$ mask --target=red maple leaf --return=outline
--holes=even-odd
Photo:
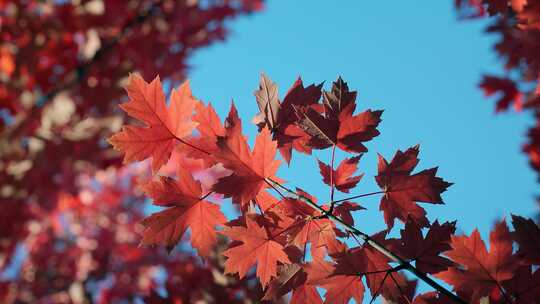
[[[357,247],[332,254],[331,256],[335,263],[331,263],[318,258],[306,266],[306,271],[308,274],[308,283],[319,286],[327,290],[325,297],[325,303],[348,303],[352,297],[357,303],[362,303],[365,289],[362,281],[362,277],[366,277],[367,284],[373,297],[380,295],[389,300],[399,301],[410,295],[411,300],[414,293],[414,282],[408,283],[401,274],[392,271],[392,267],[388,264],[389,260],[381,254],[369,247]],[[380,239],[384,234],[377,234],[375,238]],[[401,291],[407,291],[405,295]]]
[[[222,233],[232,239],[242,244],[234,244],[222,254],[228,258],[225,264],[225,273],[238,273],[240,278],[243,278],[249,269],[256,264],[257,266],[257,276],[263,286],[267,286],[272,277],[276,277],[278,263],[287,264],[291,263],[282,245],[274,240],[267,232],[264,227],[260,226],[254,221],[246,217],[245,220],[246,227],[238,226],[226,227]]]
[[[346,201],[340,203],[334,207],[333,213],[341,218],[345,223],[349,225],[354,226],[354,221],[353,217],[351,213],[353,211],[365,210],[366,208],[363,207],[358,204],[353,202]]]
[[[190,135],[197,124],[191,121],[191,116],[197,100],[192,97],[189,82],[184,82],[177,90],[173,90],[170,100],[170,108],[166,107],[165,98],[159,77],[155,78],[149,85],[139,75],[131,74],[126,88],[130,101],[119,106],[131,116],[145,124],[145,126],[139,126],[127,125],[123,127],[122,131],[112,136],[109,141],[116,149],[125,153],[124,162],[140,161],[152,157],[152,169],[154,173],[167,162],[175,145],[175,141]]]
[[[275,159],[277,148],[277,143],[271,139],[271,135],[269,130],[265,128],[257,136],[255,140],[255,145],[251,153],[245,137],[239,132],[235,132],[226,137],[219,137],[218,142],[219,149],[210,156],[226,168],[234,172],[230,175],[219,179],[217,183],[214,185],[213,190],[224,195],[226,197],[232,197],[233,201],[240,204],[243,208],[263,190],[268,187],[265,180],[267,178],[278,179],[274,176],[279,166],[280,161]]]
[[[334,145],[347,152],[352,152],[357,153],[366,152],[367,148],[362,144],[379,135],[379,131],[376,129],[381,120],[382,111],[374,111],[368,110],[353,116],[356,104],[351,103],[341,112],[337,118],[325,115],[320,112],[318,105],[307,108],[297,107],[298,124],[310,137],[308,144],[313,148],[318,149],[324,149]]]
[[[516,300],[512,303],[519,304],[533,303],[540,298],[540,270],[536,269],[533,274],[531,265],[523,265],[518,268],[515,272],[514,277],[510,280],[503,282],[503,286],[507,296]]]
[[[189,144],[179,146],[179,149],[188,156],[197,159],[202,159],[208,168],[220,161],[214,155],[220,151],[219,142],[223,142],[225,138],[233,135],[242,137],[241,132],[242,123],[239,117],[234,103],[231,104],[229,113],[225,120],[224,124],[221,123],[220,119],[210,102],[206,107],[203,103],[197,103],[193,117],[193,121],[197,123],[198,136],[189,138]]]
[[[317,103],[321,96],[321,92],[322,84],[317,86],[313,85],[304,88],[301,78],[298,78],[288,91],[282,103],[279,102],[278,89],[276,84],[263,74],[261,77],[259,88],[255,93],[260,112],[254,117],[253,122],[257,124],[261,130],[266,125],[272,132],[274,137],[277,141],[280,152],[287,163],[290,162],[292,155],[292,149],[308,154],[311,154],[311,147],[307,144],[309,140],[309,136],[296,125],[297,118],[294,108],[297,106],[309,106]]]
[[[303,202],[305,201],[288,198],[279,202],[274,209],[278,214],[282,216],[282,230],[287,230],[289,237],[289,244],[293,245],[304,251],[308,243],[311,243],[311,254],[318,256],[324,253],[324,248],[330,253],[338,252],[343,248],[343,244],[337,239],[338,235],[343,236],[343,232],[339,231],[333,221],[326,218],[319,218],[322,214]],[[316,198],[297,188],[297,192],[305,197],[310,198],[313,202],[317,202]],[[344,207],[340,211],[350,216],[350,211],[355,211],[355,205],[348,209]]]
[[[321,259],[316,259],[305,267],[308,275],[308,283],[314,285],[320,286],[326,290],[325,297],[325,303],[345,304],[349,303],[350,299],[354,299],[358,303],[362,303],[365,291],[362,279],[362,273],[365,268],[361,259],[352,259],[353,265],[347,265],[351,267],[347,272],[339,273],[336,272],[336,265]]]
[[[143,187],[144,192],[151,197],[156,205],[170,208],[153,214],[142,221],[144,227],[142,243],[146,245],[160,244],[165,246],[170,250],[177,244],[187,229],[191,229],[191,242],[201,255],[207,255],[215,243],[217,235],[214,227],[224,224],[227,220],[217,205],[203,199],[202,195],[201,184],[192,177],[190,173],[183,170],[178,170],[179,181],[166,177],[160,177],[159,181],[151,181]]]
[[[203,103],[197,103],[195,110],[196,112],[193,116],[193,121],[197,123],[197,129],[202,137],[206,137],[211,139],[215,139],[221,136],[225,136],[226,131],[219,117],[215,111],[215,110],[210,102],[206,107]]]
[[[378,162],[378,175],[375,177],[378,185],[384,191],[384,195],[381,199],[380,208],[384,213],[385,222],[389,228],[393,227],[395,218],[405,222],[409,216],[421,226],[428,226],[429,222],[424,209],[415,203],[422,202],[437,204],[443,204],[441,193],[445,191],[451,184],[436,176],[437,168],[433,168],[421,171],[415,174],[411,174],[419,161],[418,157],[419,147],[415,146],[403,152],[398,150],[394,156],[390,163],[380,155]]]
[[[365,260],[366,266],[366,280],[372,296],[373,297],[380,295],[389,300],[399,301],[404,299],[402,298],[408,294],[402,294],[402,290],[408,290],[408,286],[409,284],[400,273],[391,271],[392,267],[388,264],[389,260],[388,258],[369,246],[366,246],[358,253],[361,258]],[[371,237],[381,242],[383,241],[384,232],[381,232]]]
[[[352,176],[357,169],[358,163],[361,157],[361,155],[354,157],[345,159],[341,162],[336,170],[332,170],[330,166],[319,160],[318,161],[320,172],[323,177],[324,183],[330,186],[334,185],[338,190],[343,192],[348,193],[350,189],[354,188],[364,175]]]
[[[451,249],[450,243],[451,237],[455,231],[455,222],[447,222],[441,225],[436,221],[432,224],[425,238],[422,233],[422,227],[414,221],[409,219],[406,223],[405,227],[401,232],[401,239],[389,239],[390,247],[394,252],[398,253],[401,257],[415,262],[416,269],[426,273],[435,273],[446,270],[450,266],[455,265],[449,260],[439,254]]]
[[[267,210],[274,208],[280,201],[274,196],[267,191],[260,191],[256,197],[255,197],[254,201],[261,209],[264,213]]]
[[[279,272],[279,276],[273,280],[271,282],[262,300],[267,300],[278,299],[292,291],[290,304],[298,304],[307,303],[322,304],[321,298],[315,286],[307,284],[307,274],[301,264],[297,263],[293,264],[289,264],[281,266]]]
[[[490,235],[490,251],[488,252],[484,243],[479,234],[478,230],[474,230],[471,236],[453,236],[451,244],[452,250],[446,252],[445,255],[452,259],[455,263],[462,265],[460,268],[450,268],[446,271],[435,275],[448,283],[452,285],[457,292],[471,295],[470,302],[475,303],[481,298],[489,295],[493,291],[498,292],[501,288],[503,282],[512,278],[518,265],[516,260],[512,253],[512,242],[511,235],[505,221],[497,223]]]
[[[520,216],[512,215],[512,223],[515,230],[513,233],[514,238],[519,245],[519,251],[516,253],[526,261],[533,264],[540,264],[540,228],[535,222],[530,219],[526,219]]]
[[[318,255],[322,253],[321,251],[324,247],[330,253],[332,253],[341,250],[343,246],[341,242],[337,240],[338,232],[334,223],[328,219],[308,218],[300,222],[297,222],[297,229],[290,231],[291,239],[291,244],[292,244],[300,248],[305,248],[308,243],[311,243],[312,255]]]
[[[261,76],[260,82],[259,89],[254,92],[260,112],[254,117],[253,122],[261,128],[267,125],[270,130],[274,130],[278,125],[278,117],[280,110],[281,105],[279,100],[278,89],[277,85],[271,80],[263,73]]]

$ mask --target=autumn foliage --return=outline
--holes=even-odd
[[[234,103],[223,120],[212,105],[196,98],[186,78],[186,59],[198,49],[226,37],[226,19],[262,9],[262,0],[192,1],[151,0],[129,1],[98,0],[86,1],[0,1],[0,244],[0,303],[177,303],[358,303],[379,301],[414,304],[451,303],[540,303],[540,226],[530,219],[513,214],[497,221],[486,239],[476,230],[469,234],[458,233],[458,221],[441,222],[430,215],[425,204],[442,209],[444,193],[453,185],[439,176],[436,168],[424,168],[419,162],[419,145],[396,151],[394,155],[378,155],[377,164],[367,163],[363,155],[376,149],[371,140],[380,135],[383,110],[363,108],[356,92],[340,77],[330,83],[305,85],[299,77],[284,94],[268,76],[262,74],[252,100],[259,108],[250,125],[242,122]],[[538,96],[538,5],[533,1],[468,0],[454,2],[462,17],[496,16],[489,30],[502,36],[496,48],[505,61],[508,76],[486,76],[480,85],[488,96],[498,96],[496,110],[530,109],[540,118]],[[287,181],[279,175],[301,157],[310,157],[314,151],[322,158],[310,160],[320,173],[320,185],[328,189],[328,197],[312,196],[300,177]],[[367,208],[357,201],[365,197],[376,197],[385,229],[369,235],[356,215]],[[540,168],[540,131],[534,127],[525,148],[535,169]],[[364,169],[376,165],[375,189],[366,189]],[[252,139],[244,133],[249,127],[259,130]]]
[[[419,146],[399,151],[389,161],[379,154],[377,181],[380,191],[334,199],[335,190],[347,193],[357,190],[362,174],[355,176],[360,158],[370,140],[377,135],[382,111],[365,110],[357,113],[356,92],[350,90],[344,79],[338,78],[328,92],[319,85],[304,86],[300,78],[293,84],[281,101],[276,84],[263,74],[255,95],[260,111],[253,120],[260,127],[252,150],[242,130],[242,123],[233,104],[223,124],[212,106],[195,99],[186,81],[171,93],[168,109],[159,78],[147,83],[140,76],[132,75],[126,88],[131,100],[121,106],[134,121],[108,140],[125,155],[126,162],[151,158],[155,179],[142,186],[154,204],[166,208],[143,219],[142,244],[173,248],[190,228],[191,244],[203,258],[215,247],[219,234],[231,240],[224,253],[224,272],[242,279],[253,272],[265,292],[263,300],[278,300],[291,291],[291,303],[348,303],[351,298],[360,304],[366,296],[374,299],[379,296],[394,303],[479,303],[486,300],[490,303],[530,303],[540,296],[539,274],[535,266],[538,248],[534,239],[539,228],[533,221],[512,215],[513,232],[504,220],[498,222],[490,235],[489,249],[476,230],[470,235],[456,235],[455,222],[440,223],[429,219],[420,203],[443,204],[441,195],[451,184],[438,177],[436,168],[417,171]],[[276,175],[280,162],[277,155],[278,149],[287,163],[293,161],[293,151],[309,154],[316,149],[331,149],[330,165],[318,161],[322,180],[330,189],[330,201],[322,203],[301,188],[291,189]],[[352,213],[364,209],[353,200],[370,195],[380,195],[380,206],[388,229],[370,236],[355,228]],[[202,170],[224,169],[225,173],[205,190],[183,164],[187,160],[200,162]],[[240,216],[226,221],[220,205],[207,200],[212,195],[230,199],[240,212]],[[164,176],[159,173],[160,167],[169,161],[172,151],[179,153],[176,174]],[[419,295],[415,289],[420,280],[436,290]],[[404,224],[399,237],[389,237],[396,220]],[[336,147],[351,155],[336,166]],[[454,294],[431,278],[442,280],[453,287]],[[351,248],[347,239],[358,242]],[[316,287],[325,290],[323,297]]]

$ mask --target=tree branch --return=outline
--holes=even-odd
[[[337,223],[343,226],[343,228],[362,239],[366,243],[376,250],[387,257],[392,261],[398,264],[398,267],[408,271],[440,293],[446,296],[456,303],[467,304],[467,302],[432,279],[426,274],[417,269],[417,268],[388,249],[367,234],[344,222],[341,218],[329,213],[310,199],[298,193],[269,178],[264,179],[269,183],[283,190],[309,205],[311,207],[323,213],[326,213],[327,217]]]

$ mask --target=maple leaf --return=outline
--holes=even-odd
[[[307,303],[322,304],[323,302],[316,287],[308,284],[304,284],[294,289],[289,303],[292,304],[300,304]]]
[[[255,117],[252,121],[262,129],[266,124],[270,130],[274,130],[277,126],[278,120],[278,114],[280,110],[280,103],[278,93],[278,89],[277,85],[273,82],[263,73],[261,76],[260,82],[259,89],[254,92],[260,112]]]
[[[400,300],[405,296],[414,294],[414,289],[415,283],[408,284],[404,277],[397,273],[393,273],[386,257],[368,247],[357,247],[330,254],[335,263],[331,263],[317,257],[313,262],[308,264],[305,268],[308,275],[308,283],[319,286],[327,290],[325,297],[325,303],[348,303],[352,297],[357,303],[362,303],[365,290],[361,277],[365,276],[367,284],[373,297],[380,295],[384,296],[387,300]],[[373,236],[377,239],[384,237],[384,233]],[[401,290],[408,290],[407,295],[402,295]]]
[[[519,245],[519,250],[517,254],[524,259],[524,260],[536,265],[540,264],[540,227],[530,219],[526,219],[520,216],[512,215],[512,224],[515,230],[512,234],[514,238]]]
[[[540,270],[536,269],[533,274],[531,265],[522,265],[516,270],[513,278],[509,280],[503,282],[504,289],[507,294],[511,299],[515,299],[516,300],[512,303],[519,304],[533,303],[540,298]]]
[[[455,263],[461,265],[460,268],[450,268],[446,271],[435,275],[453,286],[455,291],[471,294],[470,302],[474,303],[484,296],[488,296],[493,291],[497,291],[502,287],[501,283],[512,278],[518,265],[516,260],[512,253],[512,242],[511,235],[504,220],[496,224],[494,229],[490,234],[490,251],[488,252],[484,243],[480,236],[479,232],[475,229],[470,236],[452,236],[452,250],[446,252],[445,255],[452,259]]]
[[[188,156],[194,158],[203,160],[208,168],[218,163],[221,160],[215,157],[220,151],[220,143],[224,142],[229,137],[239,137],[241,144],[247,140],[242,134],[242,124],[233,101],[231,105],[229,113],[222,125],[221,121],[210,102],[206,107],[203,103],[199,103],[196,107],[196,112],[193,116],[193,121],[197,123],[197,130],[200,136],[190,138],[190,145],[180,145],[180,150]]]
[[[308,218],[297,224],[297,229],[290,231],[291,239],[291,244],[296,246],[299,248],[306,248],[307,243],[311,243],[312,255],[319,255],[321,249],[326,248],[329,253],[340,251],[343,245],[340,241],[337,240],[336,227],[333,221],[326,219]]]
[[[306,106],[314,104],[320,99],[322,84],[317,86],[313,85],[304,88],[301,78],[298,78],[289,90],[284,98],[283,102],[279,103],[278,91],[277,87],[264,73],[261,78],[260,87],[255,93],[260,112],[253,120],[261,130],[266,124],[273,133],[273,138],[277,140],[280,152],[287,163],[290,163],[293,148],[300,152],[311,154],[311,147],[306,144],[309,140],[309,136],[296,125],[297,118],[294,108],[297,106]]]
[[[334,207],[333,213],[341,218],[345,223],[349,225],[354,226],[354,220],[351,213],[353,211],[367,210],[363,207],[358,204],[353,202],[346,201],[340,203]]]
[[[450,243],[451,237],[455,231],[455,222],[447,222],[441,225],[436,221],[432,224],[425,238],[422,236],[422,227],[414,221],[409,219],[406,223],[405,228],[401,230],[401,239],[388,239],[389,247],[397,253],[403,258],[414,261],[417,269],[425,273],[435,273],[446,270],[449,267],[455,265],[449,260],[439,254],[451,249]]]
[[[366,245],[358,254],[359,258],[363,259],[366,266],[365,270],[366,274],[366,281],[371,293],[372,298],[380,295],[389,300],[394,300],[398,301],[403,299],[402,290],[408,290],[408,284],[404,277],[398,273],[390,271],[392,268],[389,264],[388,258],[372,248]],[[372,237],[382,243],[382,241],[386,233],[384,232],[380,232]]]
[[[128,125],[123,127],[122,131],[112,136],[109,141],[116,149],[124,153],[124,162],[140,161],[152,156],[152,172],[157,172],[169,159],[176,140],[181,140],[190,134],[197,124],[191,121],[191,116],[197,100],[192,97],[189,82],[185,82],[171,93],[170,108],[166,107],[165,98],[159,76],[150,83],[146,83],[139,75],[131,74],[126,89],[128,93],[130,100],[120,106],[128,115],[142,122],[146,126],[136,126]]]
[[[151,197],[156,205],[170,208],[153,214],[143,220],[142,225],[146,227],[142,234],[142,244],[147,245],[161,244],[165,246],[170,250],[177,244],[187,229],[191,228],[191,242],[201,255],[207,256],[216,241],[217,236],[215,227],[224,224],[227,220],[217,205],[202,199],[201,184],[192,177],[190,173],[183,170],[178,170],[179,181],[168,177],[160,177],[159,181],[151,181],[143,187],[144,192]]]
[[[260,191],[257,195],[254,200],[255,202],[261,209],[264,212],[276,206],[279,202],[279,200],[274,196],[267,191]]]
[[[302,130],[295,125],[297,118],[294,110],[295,106],[304,106],[316,104],[321,95],[322,84],[318,86],[311,85],[305,88],[300,77],[294,83],[287,93],[282,103],[280,103],[277,86],[267,75],[263,74],[261,76],[259,88],[254,92],[260,112],[251,120],[259,127],[259,131],[266,126],[273,132],[273,138],[277,140],[280,152],[288,164],[291,160],[293,147],[298,151],[309,154],[311,153],[311,148],[306,144],[309,138]]]
[[[321,259],[315,259],[314,261],[308,264],[305,268],[308,275],[308,283],[326,289],[325,298],[325,303],[345,304],[349,303],[350,299],[354,299],[358,303],[362,303],[365,291],[362,279],[362,273],[365,267],[360,259],[351,259],[352,265],[346,265],[350,267],[347,271],[336,273],[336,265]]]
[[[326,218],[317,218],[322,214],[311,207],[303,201],[290,198],[281,201],[276,205],[275,209],[289,219],[284,221],[286,224],[282,229],[287,230],[289,235],[289,243],[303,250],[310,242],[312,255],[319,255],[323,253],[321,250],[325,248],[331,253],[340,251],[343,247],[343,244],[337,240],[338,233],[342,233],[336,227],[333,221]],[[296,191],[303,196],[310,198],[314,203],[318,200],[300,189]],[[355,206],[353,206],[349,209],[345,208],[339,211],[346,213],[355,210]]]
[[[307,285],[307,274],[304,270],[301,264],[296,263],[294,264],[280,265],[279,276],[273,280],[271,282],[262,300],[267,300],[278,299],[292,291],[290,303],[293,304],[309,303],[322,304],[321,298],[314,285]]]
[[[226,197],[232,197],[233,201],[240,204],[243,208],[263,190],[268,187],[265,181],[266,178],[276,179],[275,175],[281,161],[275,159],[275,155],[277,151],[277,143],[271,139],[270,131],[265,127],[256,137],[253,152],[250,152],[246,139],[240,132],[233,132],[228,136],[218,138],[218,142],[219,150],[215,151],[210,157],[223,164],[226,169],[233,171],[231,175],[220,178],[213,188],[213,190],[224,195]]]
[[[343,192],[348,193],[350,189],[354,188],[363,176],[363,174],[356,176],[351,176],[356,172],[358,163],[361,157],[361,155],[354,157],[345,159],[341,162],[336,170],[332,170],[330,166],[319,160],[318,161],[320,172],[323,177],[324,183],[330,186],[334,185],[338,190]]]
[[[195,109],[195,113],[193,116],[193,121],[197,123],[197,129],[202,137],[206,137],[210,138],[214,140],[218,137],[222,137],[226,135],[226,130],[211,103],[205,106],[203,103],[197,103]]]
[[[418,158],[419,146],[415,146],[403,152],[399,150],[396,153],[390,163],[380,155],[378,161],[378,174],[375,178],[378,185],[384,191],[384,195],[381,199],[380,210],[384,212],[385,221],[388,227],[392,229],[395,218],[405,222],[409,216],[421,226],[428,226],[429,222],[425,216],[426,211],[414,202],[422,202],[436,204],[443,204],[441,193],[445,191],[451,184],[436,176],[437,168],[427,169],[411,175],[419,160]]]
[[[319,149],[324,149],[334,145],[347,152],[361,153],[368,151],[362,142],[366,142],[379,135],[379,131],[376,129],[381,120],[382,111],[374,111],[368,110],[353,116],[355,104],[350,104],[345,111],[340,112],[338,119],[327,118],[312,107],[306,109],[300,108],[296,108],[299,119],[298,124],[305,132],[311,136],[308,144],[314,148]]]
[[[267,286],[272,277],[277,277],[277,267],[278,263],[287,264],[291,263],[282,245],[274,240],[268,234],[264,227],[258,226],[260,225],[246,216],[245,221],[246,227],[238,226],[226,227],[221,233],[242,244],[231,247],[222,254],[228,258],[225,264],[225,273],[238,273],[240,278],[243,278],[247,272],[253,265],[257,264],[257,276],[263,286]]]
[[[345,151],[359,153],[368,151],[362,142],[366,142],[379,135],[379,131],[376,129],[381,120],[382,111],[374,111],[368,110],[357,115],[353,115],[356,108],[356,92],[349,92],[347,85],[340,77],[333,85],[332,92],[324,92],[323,104],[316,103],[304,104],[296,104],[292,105],[295,111],[297,117],[296,124],[306,133],[310,136],[309,141],[306,143],[313,148],[318,149],[324,149],[334,145]]]

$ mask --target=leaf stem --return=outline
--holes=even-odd
[[[372,238],[367,234],[348,224],[339,217],[332,214],[327,214],[328,218],[341,225],[349,232],[357,236],[373,248],[399,265],[398,267],[408,271],[427,284],[456,303],[467,304],[467,302],[435,281],[426,274],[419,270],[409,262],[403,259]],[[309,198],[297,193],[277,182],[269,178],[265,178],[268,182],[283,190],[308,204],[308,205],[322,213],[327,213],[324,209]]]
[[[331,187],[330,200],[330,207],[328,213],[333,213],[335,201],[334,203],[334,199],[335,184],[334,177],[334,167],[335,155],[336,145],[333,145],[332,150],[331,161],[330,180]]]

